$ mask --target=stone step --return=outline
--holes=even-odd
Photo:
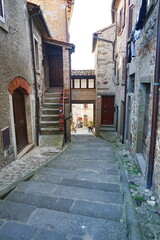
[[[48,175],[40,173],[33,176],[31,180],[34,181],[47,183],[56,184],[67,186],[71,186],[78,187],[82,188],[89,189],[101,190],[107,192],[119,192],[121,191],[120,186],[119,184],[111,183],[104,183],[92,181],[80,180],[70,178],[60,177],[61,176]]]
[[[59,134],[63,134],[63,130],[61,130],[57,127],[58,128],[54,127],[56,128],[41,128],[41,135],[50,135]]]
[[[58,92],[56,91],[60,92],[63,92],[63,87],[52,87],[48,88],[45,92],[47,93]]]
[[[100,127],[100,131],[106,131],[111,132],[115,132],[115,127],[112,125],[101,125]]]
[[[75,200],[82,200],[86,201],[104,203],[121,204],[123,203],[122,194],[119,192],[105,192],[101,190],[89,189],[71,186],[66,186],[54,184],[45,183],[41,182],[29,181],[28,182],[24,182],[20,184],[16,187],[15,191],[20,192],[27,193],[25,194],[32,193],[36,194],[36,193],[49,195],[51,196],[58,197],[67,198]]]
[[[42,115],[41,118],[42,121],[54,121],[58,120],[59,122],[59,114],[49,114],[51,115],[47,114],[49,115],[45,114],[47,115]]]
[[[59,129],[60,122],[58,121],[41,121],[41,129],[44,128],[53,128],[51,127],[55,128],[58,127]]]
[[[117,175],[119,174],[119,170],[118,169],[114,169],[109,163],[107,167],[108,168],[103,168],[100,166],[101,167],[94,166],[90,167],[92,166],[86,166],[90,164],[85,165],[87,164],[85,164],[77,166],[75,165],[61,163],[57,162],[59,163],[54,163],[53,165],[53,163],[48,165],[47,167],[52,168],[60,169],[73,170],[83,171],[82,170],[85,172],[91,172],[103,174],[112,175]],[[115,166],[118,168],[116,165]]]
[[[0,217],[3,221],[0,230],[0,235],[2,240],[9,239],[14,239],[12,240],[21,239],[22,235],[23,235],[23,239],[43,240],[47,238],[48,239],[60,240],[75,239],[82,239],[77,236],[81,236],[84,239],[97,239],[95,240],[109,239],[113,240],[117,239],[122,240],[126,240],[126,233],[125,226],[118,221],[121,213],[118,212],[119,209],[117,207],[117,214],[115,211],[112,213],[113,208],[109,205],[110,208],[102,204],[94,203],[89,206],[89,203],[81,201],[77,201],[71,213],[62,212],[58,210],[57,211],[43,208],[37,208],[33,206],[25,204],[17,203],[5,200],[0,201]],[[98,217],[101,216],[113,216],[115,213],[115,221],[108,220]],[[66,202],[63,198],[59,206],[65,205],[67,201]],[[50,235],[46,231],[51,229]],[[80,212],[81,214],[76,214],[73,212]],[[33,203],[35,201],[34,194],[33,196]],[[91,215],[93,216],[86,216],[82,214]],[[54,235],[56,232],[59,238]],[[54,234],[51,234],[54,228]],[[42,236],[36,234],[40,234],[41,232]],[[68,206],[70,203],[68,200]],[[27,238],[24,238],[26,234]],[[23,228],[21,224],[22,224],[23,222]],[[18,223],[12,222],[14,221]],[[58,202],[57,207],[58,209]]]
[[[47,239],[47,240],[51,239],[58,240],[67,240],[66,235],[66,234],[59,233],[53,230],[49,229],[40,229],[36,227],[34,227],[28,224],[12,222],[8,222],[4,221],[3,226],[1,223],[0,235],[0,239],[3,240],[21,240],[19,239],[27,240],[31,240],[29,239],[36,240],[42,240]]]
[[[54,114],[59,115],[59,109],[57,108],[58,109],[53,108],[55,109],[47,108],[42,108],[42,115],[47,115],[45,114],[50,115],[56,115]]]
[[[34,206],[38,208],[43,208],[57,211],[66,212],[71,214],[75,214],[85,216],[99,218],[108,220],[119,221],[122,217],[122,208],[121,206],[117,204],[118,205],[107,203],[96,202],[90,201],[80,200],[68,198],[65,198],[57,196],[53,196],[45,194],[29,192],[25,193],[26,192],[13,191],[7,196],[6,200],[18,203],[30,205]]]
[[[43,103],[43,108],[57,109],[60,109],[60,103]]]
[[[119,176],[111,175],[101,174],[90,171],[86,172],[88,171],[84,172],[83,170],[73,170],[61,169],[47,168],[43,168],[40,170],[40,174],[47,174],[55,176],[60,176],[66,178],[70,178],[80,180],[92,181],[96,181],[106,183],[120,183],[120,178]]]
[[[60,97],[45,97],[43,103],[43,104],[48,103],[60,103]]]

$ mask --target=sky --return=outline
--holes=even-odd
[[[75,51],[76,52],[72,54],[72,69],[74,70],[85,69],[94,69],[94,54],[92,54],[92,37],[93,33],[110,25],[111,23],[111,4],[112,0],[75,0],[74,8],[70,26],[69,30],[70,34],[70,42],[74,44],[76,46]]]

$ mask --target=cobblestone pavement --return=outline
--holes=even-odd
[[[128,184],[133,201],[135,210],[136,212],[136,216],[141,234],[141,239],[144,240],[160,240],[160,204],[158,199],[157,199],[153,189],[149,191],[149,190],[146,189],[146,180],[142,175],[137,167],[135,157],[127,150],[126,149],[125,145],[122,145],[119,140],[118,140],[114,137],[113,137],[109,139],[108,138],[105,134],[102,134],[102,137],[107,140],[108,144],[110,141],[110,144],[115,152],[119,159],[121,159],[122,163],[124,166],[128,181]]]
[[[11,163],[0,170],[0,196],[4,194],[15,187],[20,180],[20,182],[24,179],[28,178],[34,174],[36,170],[40,169],[38,168],[44,165],[51,159],[59,153],[61,152],[61,148],[57,147],[36,147],[36,148],[27,154],[19,160],[17,160]]]
[[[78,135],[72,137],[73,141],[64,152],[55,158],[46,166],[41,168],[30,180],[19,183],[16,188],[3,198],[0,202],[0,239],[7,240],[62,240],[127,240],[127,229],[124,193],[124,184],[119,165],[118,160],[110,146],[103,140],[92,135]]]

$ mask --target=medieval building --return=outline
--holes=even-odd
[[[97,45],[96,62],[97,74],[99,70],[105,75],[100,78],[102,83],[108,77],[113,80],[115,91],[115,104],[114,123],[112,124],[115,128],[118,135],[127,146],[130,151],[136,156],[138,166],[146,179],[146,187],[149,188],[153,185],[158,195],[160,196],[160,166],[159,143],[159,119],[158,110],[159,68],[159,45],[155,43],[159,42],[158,28],[157,24],[159,24],[158,7],[158,1],[153,0],[149,1],[144,0],[140,1],[132,0],[122,0],[120,1],[112,0],[112,18],[113,22],[116,26],[116,33],[111,41],[115,44],[114,57],[105,56],[105,46]],[[102,64],[98,64],[99,59],[97,56],[101,51],[103,55],[101,61],[109,64],[114,62],[114,72],[106,71],[106,66],[102,67]],[[109,44],[110,39],[110,26],[104,31],[108,32],[107,40],[109,40],[106,44]],[[99,41],[105,41],[100,34],[100,36]],[[96,34],[96,38],[99,37],[99,30]],[[107,89],[104,94],[108,94]],[[102,110],[100,110],[101,115],[102,117]],[[102,118],[101,123],[104,122]]]
[[[0,94],[1,100],[0,114],[1,118],[0,125],[1,134],[0,135],[0,165],[1,167],[21,157],[32,148],[40,144],[42,139],[46,136],[60,135],[63,143],[64,129],[66,134],[66,141],[70,139],[70,125],[69,121],[64,123],[64,118],[69,116],[71,111],[70,102],[70,79],[71,71],[70,58],[71,54],[74,50],[74,45],[69,43],[68,24],[70,20],[73,5],[71,1],[61,1],[51,4],[50,1],[45,1],[45,7],[42,1],[31,1],[27,3],[25,0],[21,1],[14,1],[14,5],[10,0],[5,1],[0,0],[0,45],[1,51],[0,64],[1,80],[0,78],[1,87]]]

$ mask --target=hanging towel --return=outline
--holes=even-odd
[[[139,30],[143,28],[143,23],[146,16],[147,10],[147,0],[142,0],[142,4],[140,10],[137,24],[136,25],[136,30]]]

